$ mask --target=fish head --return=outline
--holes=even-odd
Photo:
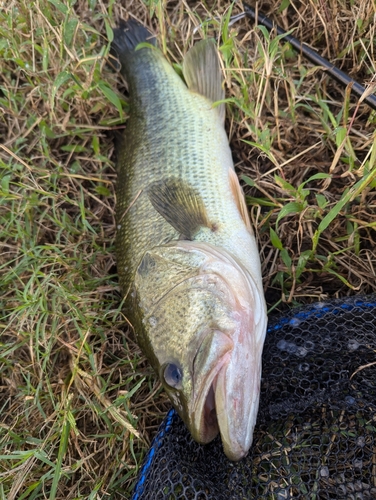
[[[206,243],[191,241],[180,241],[172,244],[155,248],[145,254],[136,274],[135,287],[138,308],[142,324],[139,335],[139,342],[156,370],[173,405],[198,443],[208,443],[220,432],[225,453],[231,460],[238,460],[246,455],[252,443],[253,432],[257,417],[260,388],[262,350],[266,328],[265,306],[262,291],[258,289],[256,282],[228,252]]]

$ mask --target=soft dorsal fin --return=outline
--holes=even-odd
[[[210,227],[205,207],[202,199],[195,189],[185,182],[177,178],[172,178],[155,182],[149,186],[148,191],[149,198],[153,206],[158,213],[182,235],[189,239],[193,239],[194,235],[202,227]]]
[[[223,81],[218,53],[216,48],[214,39],[205,39],[195,44],[187,53],[183,62],[183,74],[188,87],[191,91],[196,92],[206,97],[213,102],[224,100],[225,96],[222,81]],[[215,107],[222,121],[225,117],[225,104],[223,103]]]
[[[249,216],[247,206],[245,201],[244,194],[242,188],[239,183],[238,177],[233,169],[229,169],[230,183],[231,190],[235,200],[237,207],[244,222],[249,232],[253,235],[253,231]]]

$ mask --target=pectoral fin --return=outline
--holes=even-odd
[[[175,178],[171,178],[163,181],[153,183],[148,189],[148,196],[153,206],[158,213],[181,234],[192,240],[196,232],[202,227],[211,227],[209,222],[204,204],[199,194],[195,189],[185,182]]]
[[[183,74],[188,87],[191,91],[196,92],[206,97],[212,102],[221,101],[226,97],[222,85],[223,81],[218,53],[213,39],[206,39],[197,43],[189,50],[184,59],[183,64]],[[225,115],[225,104],[222,103],[215,107],[219,115],[220,119],[224,121]]]
[[[231,190],[236,203],[237,207],[246,226],[250,233],[253,234],[253,230],[250,221],[247,206],[245,201],[244,194],[242,188],[239,183],[238,177],[233,169],[229,169],[230,183]]]

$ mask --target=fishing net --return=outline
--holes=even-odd
[[[317,304],[297,309],[276,319],[270,319],[263,357],[263,372],[260,409],[252,447],[248,456],[236,464],[225,458],[219,437],[209,445],[201,446],[193,441],[181,420],[173,410],[168,413],[148,453],[134,490],[133,500],[157,499],[257,499],[280,500],[295,498],[315,500],[332,499],[360,500],[376,498],[376,295]]]

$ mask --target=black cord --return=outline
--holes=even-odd
[[[245,3],[243,3],[245,15],[254,20],[259,24],[264,25],[270,32],[274,27],[278,35],[285,35],[284,39],[291,44],[293,48],[299,52],[309,60],[316,65],[323,66],[330,76],[345,86],[352,84],[351,91],[358,96],[361,97],[366,89],[361,85],[342,71],[336,67],[326,59],[320,56],[317,52],[301,42],[291,35],[286,33],[282,28],[274,24],[270,19],[260,12],[256,13],[254,9]],[[363,102],[367,103],[372,109],[376,110],[376,96],[372,94],[364,98]]]

